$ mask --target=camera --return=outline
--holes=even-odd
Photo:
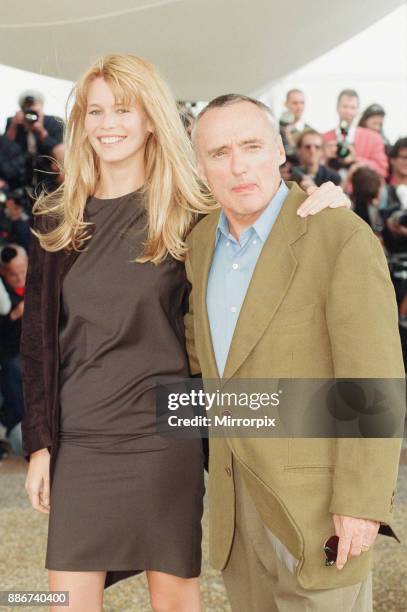
[[[292,180],[300,184],[305,175],[306,177],[307,175],[307,171],[306,173],[305,169],[300,166],[295,166],[292,170],[291,174],[292,178]]]
[[[402,226],[407,227],[407,211],[405,210],[397,210],[392,213],[388,219],[390,221],[397,224]]]
[[[290,111],[286,111],[281,114],[279,121],[281,129],[282,128],[287,127],[293,124],[295,120],[294,116]]]
[[[24,118],[27,123],[32,124],[34,124],[37,120],[38,122],[39,117],[38,113],[36,111],[28,109],[24,111]]]
[[[30,124],[32,124],[38,121],[39,117],[38,113],[34,110],[31,108],[35,101],[33,96],[28,96],[24,99],[22,107],[24,114],[25,121]]]
[[[349,132],[349,126],[347,122],[343,121],[340,124],[340,130],[342,138],[342,141],[337,143],[337,149],[336,156],[341,160],[347,157],[350,153],[350,149],[348,143],[346,142]]]
[[[0,209],[4,210],[7,200],[13,200],[16,204],[22,208],[24,212],[28,213],[31,211],[32,205],[30,197],[26,189],[22,188],[17,188],[15,189],[0,189]]]
[[[8,198],[7,191],[3,190],[5,189],[0,189],[0,206],[4,205],[6,202]]]
[[[337,158],[341,160],[346,158],[350,153],[350,151],[349,147],[346,142],[338,142],[337,147],[336,154]]]

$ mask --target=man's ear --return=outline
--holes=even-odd
[[[282,139],[280,134],[278,134],[276,138],[277,138],[277,144],[279,156],[279,166],[280,166],[286,162],[286,154]]]

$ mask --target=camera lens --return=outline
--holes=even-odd
[[[28,110],[24,112],[24,117],[27,123],[31,124],[35,123],[38,119],[39,117],[37,112],[32,110]]]

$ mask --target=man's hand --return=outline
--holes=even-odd
[[[350,152],[349,153],[346,157],[341,160],[346,166],[349,166],[357,162],[355,149],[353,145],[349,144],[347,144],[347,146]]]
[[[19,319],[23,316],[24,310],[24,302],[23,300],[18,303],[18,304],[10,313],[9,315],[10,319],[14,321]]]
[[[311,176],[307,175],[304,175],[301,180],[300,183],[300,187],[304,190],[308,192],[309,187],[310,188],[315,188],[316,186]]]
[[[350,200],[343,191],[341,187],[335,185],[330,181],[321,185],[319,188],[315,187],[309,187],[307,190],[308,197],[298,209],[297,214],[302,217],[305,217],[309,214],[315,214],[327,207],[334,208],[343,207],[350,208],[351,204]]]
[[[11,126],[15,126],[20,125],[24,123],[24,114],[22,110],[18,110],[12,119],[11,122]]]
[[[19,110],[14,116],[11,120],[8,128],[6,133],[6,137],[10,140],[14,141],[16,138],[18,125],[23,125],[24,123],[24,115],[23,111]]]
[[[381,522],[365,519],[333,514],[333,518],[335,529],[335,534],[339,537],[338,550],[336,565],[340,571],[349,559],[355,556],[359,556],[362,552],[367,551],[373,544],[377,536]]]
[[[30,127],[31,130],[38,135],[41,140],[43,140],[48,137],[48,133],[44,126],[44,114],[42,110],[36,107],[35,108],[36,113],[37,111],[38,116],[38,120],[31,124]]]
[[[395,221],[387,220],[386,223],[389,230],[394,234],[400,236],[407,237],[407,227],[403,226]]]
[[[38,134],[38,135],[41,140],[45,140],[48,136],[48,132],[47,131],[42,124],[38,121],[32,124],[32,131]]]

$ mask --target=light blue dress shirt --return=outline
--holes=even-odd
[[[216,230],[215,247],[208,279],[206,302],[213,346],[219,375],[223,375],[227,357],[238,318],[257,260],[275,222],[289,191],[287,185],[282,181],[277,192],[265,210],[253,225],[248,228],[241,234],[239,243],[230,233],[227,219],[222,211]]]

